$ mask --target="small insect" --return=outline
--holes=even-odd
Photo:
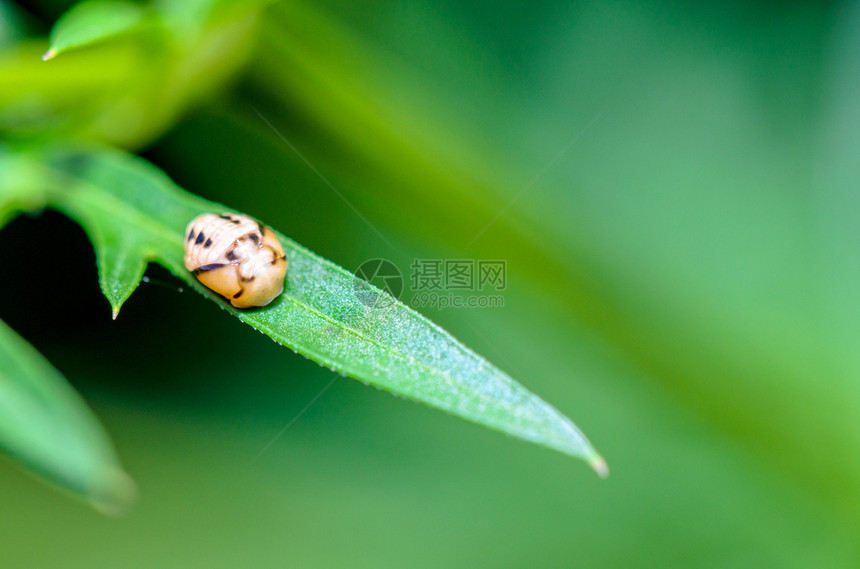
[[[283,291],[287,262],[283,248],[277,238],[271,230],[247,216],[228,213],[220,215],[208,213],[199,216],[190,222],[186,229],[184,262],[187,269],[195,274],[201,283],[229,300],[234,307],[243,308],[267,305]]]

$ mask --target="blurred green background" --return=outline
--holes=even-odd
[[[157,56],[128,39],[41,62],[48,30],[70,2],[1,3],[0,124],[3,137],[93,137],[140,151],[186,189],[265,220],[310,249],[350,270],[377,256],[393,260],[406,275],[413,259],[505,259],[508,279],[503,308],[421,311],[573,419],[609,461],[612,475],[601,481],[580,461],[505,437],[340,378],[262,455],[259,451],[331,381],[332,373],[276,344],[218,310],[156,266],[114,322],[99,290],[92,249],[80,228],[56,213],[20,217],[1,231],[0,315],[70,379],[104,423],[139,490],[138,503],[125,517],[105,518],[0,459],[0,567],[644,567],[854,567],[860,565],[860,349],[860,2],[552,2],[313,2],[285,0],[267,8],[238,34],[211,37],[191,54],[215,54],[206,68],[177,47],[175,69],[204,69],[179,92],[154,81],[159,66],[129,67],[131,60]],[[369,220],[372,229],[267,125],[266,120]],[[50,263],[35,259],[32,251],[49,251]]]

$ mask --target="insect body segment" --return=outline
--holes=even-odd
[[[204,285],[228,299],[236,308],[246,308],[267,305],[283,291],[287,265],[284,250],[274,233],[266,227],[246,216],[226,213],[221,215],[208,213],[199,216],[189,223],[185,240],[185,265]]]

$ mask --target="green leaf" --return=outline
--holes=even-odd
[[[5,147],[0,144],[0,229],[20,211],[32,211],[44,207],[45,199],[39,187],[41,180],[41,174],[38,168],[34,168],[32,163],[19,158]]]
[[[207,23],[211,24],[213,20],[219,20],[240,19],[250,14],[255,14],[277,0],[186,0],[179,2],[172,0],[156,0],[153,4],[154,9],[158,12],[166,26],[180,37],[188,37],[197,34]]]
[[[159,262],[197,291],[274,340],[335,371],[505,433],[587,460],[598,473],[606,475],[606,463],[569,419],[421,315],[376,288],[363,282],[362,294],[378,295],[379,301],[372,307],[357,296],[355,275],[316,255],[279,233],[289,264],[284,293],[272,304],[260,310],[238,310],[206,288],[184,268],[184,233],[187,223],[200,213],[229,211],[226,207],[197,198],[176,187],[163,173],[141,159],[115,151],[56,150],[47,155],[45,175],[49,201],[81,224],[97,246],[101,284],[116,311],[138,284],[143,267],[150,259]]]
[[[129,505],[134,495],[134,486],[119,464],[107,436],[96,419],[79,396],[56,370],[31,346],[0,321],[0,449],[63,488],[86,497],[97,507],[106,511],[115,511]]]
[[[25,36],[25,31],[29,28],[29,23],[19,7],[10,1],[4,0],[0,0],[0,48],[4,48],[12,45],[18,42],[21,38]]]
[[[63,52],[87,46],[105,40],[119,36],[135,28],[143,19],[144,11],[141,7],[131,2],[100,0],[91,0],[78,3],[58,20],[51,32],[49,49],[43,56],[43,60],[52,59]]]

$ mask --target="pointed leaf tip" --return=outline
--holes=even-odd
[[[589,466],[597,473],[600,478],[605,479],[609,476],[609,470],[608,466],[606,462],[602,457],[598,455],[588,461]]]
[[[106,472],[103,491],[90,496],[89,501],[96,510],[105,515],[116,516],[126,513],[136,502],[138,493],[137,486],[132,478],[123,469],[115,468]]]
[[[123,0],[85,0],[76,4],[57,21],[50,34],[50,48],[41,58],[46,61],[63,52],[88,46],[131,33],[144,21],[146,10],[135,3]]]

